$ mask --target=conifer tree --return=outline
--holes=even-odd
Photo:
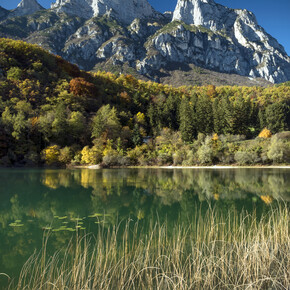
[[[271,132],[275,133],[281,131],[283,131],[289,129],[289,116],[290,114],[289,107],[290,106],[285,103],[280,102],[278,103],[274,103],[266,107],[265,116],[267,128],[269,128]]]
[[[204,94],[203,94],[197,99],[196,106],[196,112],[195,116],[196,120],[196,127],[198,132],[208,134],[212,133],[214,129],[213,122],[213,114],[212,103],[211,99],[208,95]]]
[[[180,114],[180,125],[179,130],[180,130],[183,141],[188,142],[192,142],[193,140],[197,135],[196,126],[195,127],[194,117],[194,113],[192,104],[185,98],[183,98],[181,102],[179,116]]]
[[[136,123],[134,126],[132,137],[132,141],[134,145],[134,146],[138,146],[142,144],[142,136],[141,136],[138,124]]]

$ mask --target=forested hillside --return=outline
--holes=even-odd
[[[102,163],[107,166],[120,165],[180,165],[229,163],[248,164],[261,163],[265,164],[289,162],[290,150],[289,132],[290,128],[290,83],[285,83],[278,86],[265,88],[257,87],[216,87],[212,86],[200,87],[173,87],[156,83],[140,81],[129,75],[123,75],[101,72],[90,74],[37,46],[18,41],[0,38],[0,165],[30,165],[93,164]]]

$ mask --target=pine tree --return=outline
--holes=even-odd
[[[224,133],[225,125],[225,117],[224,119],[225,113],[223,109],[222,102],[220,98],[216,98],[213,103],[213,115],[214,131],[215,133],[220,134]]]
[[[196,126],[195,127],[194,116],[193,105],[185,98],[183,98],[181,102],[179,116],[180,114],[180,125],[179,130],[180,130],[183,141],[188,142],[192,142],[193,140],[197,135]]]
[[[135,147],[141,145],[142,143],[142,136],[141,136],[138,124],[135,124],[134,127],[132,137],[132,141],[135,146]]]
[[[290,112],[289,107],[290,106],[285,103],[280,102],[278,103],[274,103],[268,106],[267,107],[265,111],[265,116],[267,128],[269,128],[271,132],[276,133],[276,132],[283,131],[289,129],[289,118]]]
[[[197,99],[196,108],[196,123],[197,131],[201,133],[209,134],[213,132],[214,131],[213,118],[213,111],[211,98],[207,95],[203,94]]]
[[[66,145],[68,137],[68,130],[67,113],[66,108],[64,104],[61,104],[57,106],[55,114],[55,118],[53,122],[52,123],[52,129],[53,137],[56,143],[61,145],[62,146]]]

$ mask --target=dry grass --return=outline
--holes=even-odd
[[[84,289],[289,289],[290,281],[290,248],[289,225],[289,210],[286,204],[274,209],[257,221],[255,214],[230,212],[226,218],[216,209],[211,209],[204,215],[197,209],[196,214],[189,227],[184,228],[182,224],[170,229],[167,223],[162,224],[158,223],[150,225],[150,230],[143,233],[138,223],[127,222],[125,228],[116,227],[108,231],[100,227],[98,235],[93,236],[77,237],[77,242],[69,244],[64,254],[56,253],[52,256],[48,256],[46,249],[47,238],[45,239],[43,249],[40,254],[34,254],[23,267],[19,280],[9,288],[24,289],[73,289],[77,290]]]

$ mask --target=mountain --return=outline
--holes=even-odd
[[[10,12],[7,18],[0,20],[0,36],[10,38],[23,40],[31,43],[38,44],[52,52],[61,56],[69,61],[79,65],[81,69],[92,71],[103,69],[119,73],[129,73],[144,79],[168,83],[172,83],[177,74],[180,80],[176,85],[182,85],[184,80],[191,85],[199,85],[211,83],[218,85],[228,84],[257,85],[268,85],[272,83],[280,83],[290,80],[290,59],[282,46],[259,26],[253,13],[246,10],[231,9],[216,3],[212,0],[178,0],[175,11],[162,14],[155,11],[146,0],[57,0],[48,10],[44,10],[37,6],[36,0],[23,0],[32,10],[37,8],[35,13],[18,17],[12,17],[15,10]],[[25,12],[18,7],[19,11]]]
[[[45,9],[35,0],[22,0],[17,7],[17,8],[11,11],[8,16],[10,19],[10,17],[14,17],[21,16],[30,15],[40,10],[41,10]]]
[[[287,81],[290,77],[290,59],[287,55],[283,47],[260,26],[258,24],[254,14],[246,10],[235,9],[231,9],[215,3],[213,0],[179,0],[173,15],[173,21],[181,21],[189,25],[201,26],[220,36],[222,34],[223,38],[217,36],[215,48],[207,50],[207,56],[203,58],[204,63],[208,63],[213,69],[218,69],[221,62],[223,65],[223,71],[228,72],[233,71],[241,75],[248,75],[254,77],[262,77],[272,82]],[[215,51],[225,47],[229,48],[225,51]],[[221,47],[220,42],[224,40],[227,43]],[[230,53],[232,44],[234,44],[234,52]]]
[[[135,18],[153,17],[159,15],[146,0],[127,0],[123,1],[109,0],[57,0],[51,7],[54,11],[68,13],[66,14],[82,17],[86,19],[107,15],[111,16],[126,24],[130,24]]]
[[[0,20],[6,18],[8,16],[9,12],[9,11],[0,6]]]

